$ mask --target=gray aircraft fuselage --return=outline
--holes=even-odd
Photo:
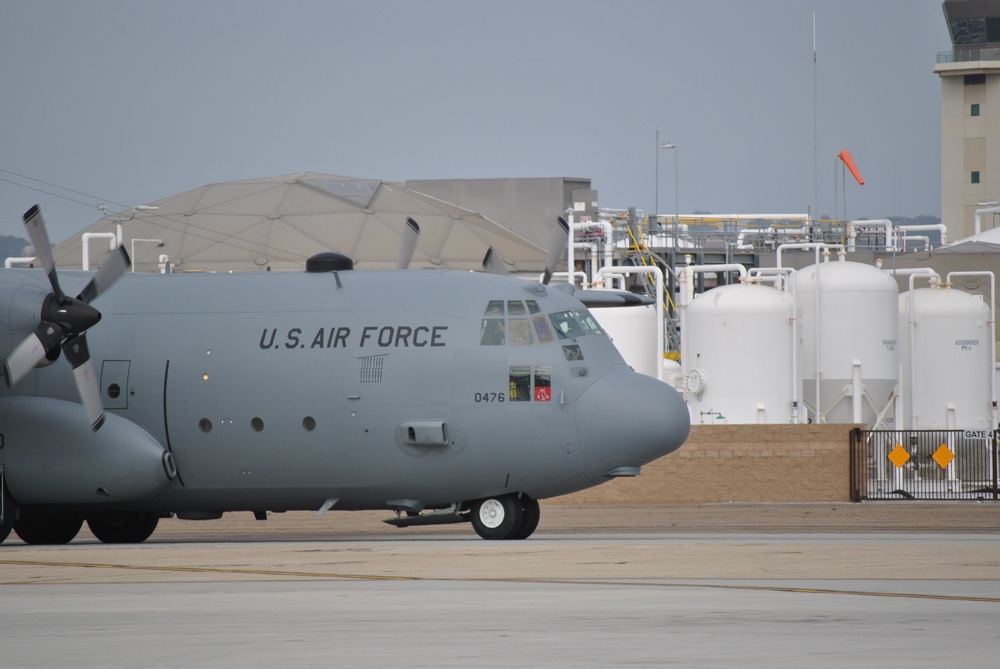
[[[397,509],[413,513],[516,492],[538,500],[581,490],[621,475],[635,475],[641,466],[680,447],[689,432],[688,412],[678,394],[666,384],[632,371],[577,298],[558,288],[491,274],[430,270],[160,275],[128,274],[94,302],[103,319],[88,331],[89,347],[107,416],[104,426],[91,433],[65,360],[34,370],[13,388],[0,389],[0,461],[7,493],[20,505],[86,515],[114,509],[196,517],[237,510]],[[44,271],[0,269],[0,352],[5,356],[38,325],[37,302],[51,290]],[[66,272],[61,275],[67,294],[85,284],[89,274]]]

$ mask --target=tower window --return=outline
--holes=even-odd
[[[976,184],[980,183],[980,172],[978,171],[972,171],[971,174],[971,182],[972,184]]]
[[[986,83],[986,74],[971,74],[969,75],[964,75],[964,85],[980,85]]]
[[[970,111],[970,115],[974,117],[980,116],[980,104],[976,103],[971,105]]]

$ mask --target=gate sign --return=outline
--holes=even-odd
[[[993,431],[987,430],[964,430],[964,436],[966,439],[975,440],[991,441],[994,439],[994,435]]]

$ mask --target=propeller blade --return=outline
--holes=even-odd
[[[35,250],[36,256],[48,275],[54,293],[60,300],[65,296],[59,285],[50,242],[39,206],[36,204],[23,215],[24,225]]]
[[[42,322],[37,327],[35,331],[23,340],[5,360],[5,373],[8,387],[14,386],[46,357],[48,351],[53,349],[57,350],[62,338],[62,330],[52,322]]]
[[[489,273],[505,276],[509,275],[508,270],[499,253],[491,246],[487,251],[482,262],[483,270]]]
[[[548,249],[548,253],[544,275],[542,283],[548,285],[567,246],[570,229],[568,223],[561,217],[557,218],[558,225]]]
[[[106,291],[113,283],[131,268],[131,261],[124,245],[120,245],[116,250],[109,253],[101,263],[94,276],[77,297],[81,301],[88,304],[99,295]]]
[[[406,269],[410,262],[414,253],[420,232],[419,226],[413,218],[407,218],[406,223],[400,243],[397,260],[396,269]]]
[[[96,432],[104,424],[105,414],[99,386],[93,363],[90,357],[85,334],[68,337],[62,346],[67,359],[72,364],[74,380],[83,405],[91,422],[91,429]]]

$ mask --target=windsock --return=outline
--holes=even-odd
[[[864,185],[865,182],[855,164],[850,152],[846,150],[842,150],[838,155],[838,156],[846,166],[860,185]]]

